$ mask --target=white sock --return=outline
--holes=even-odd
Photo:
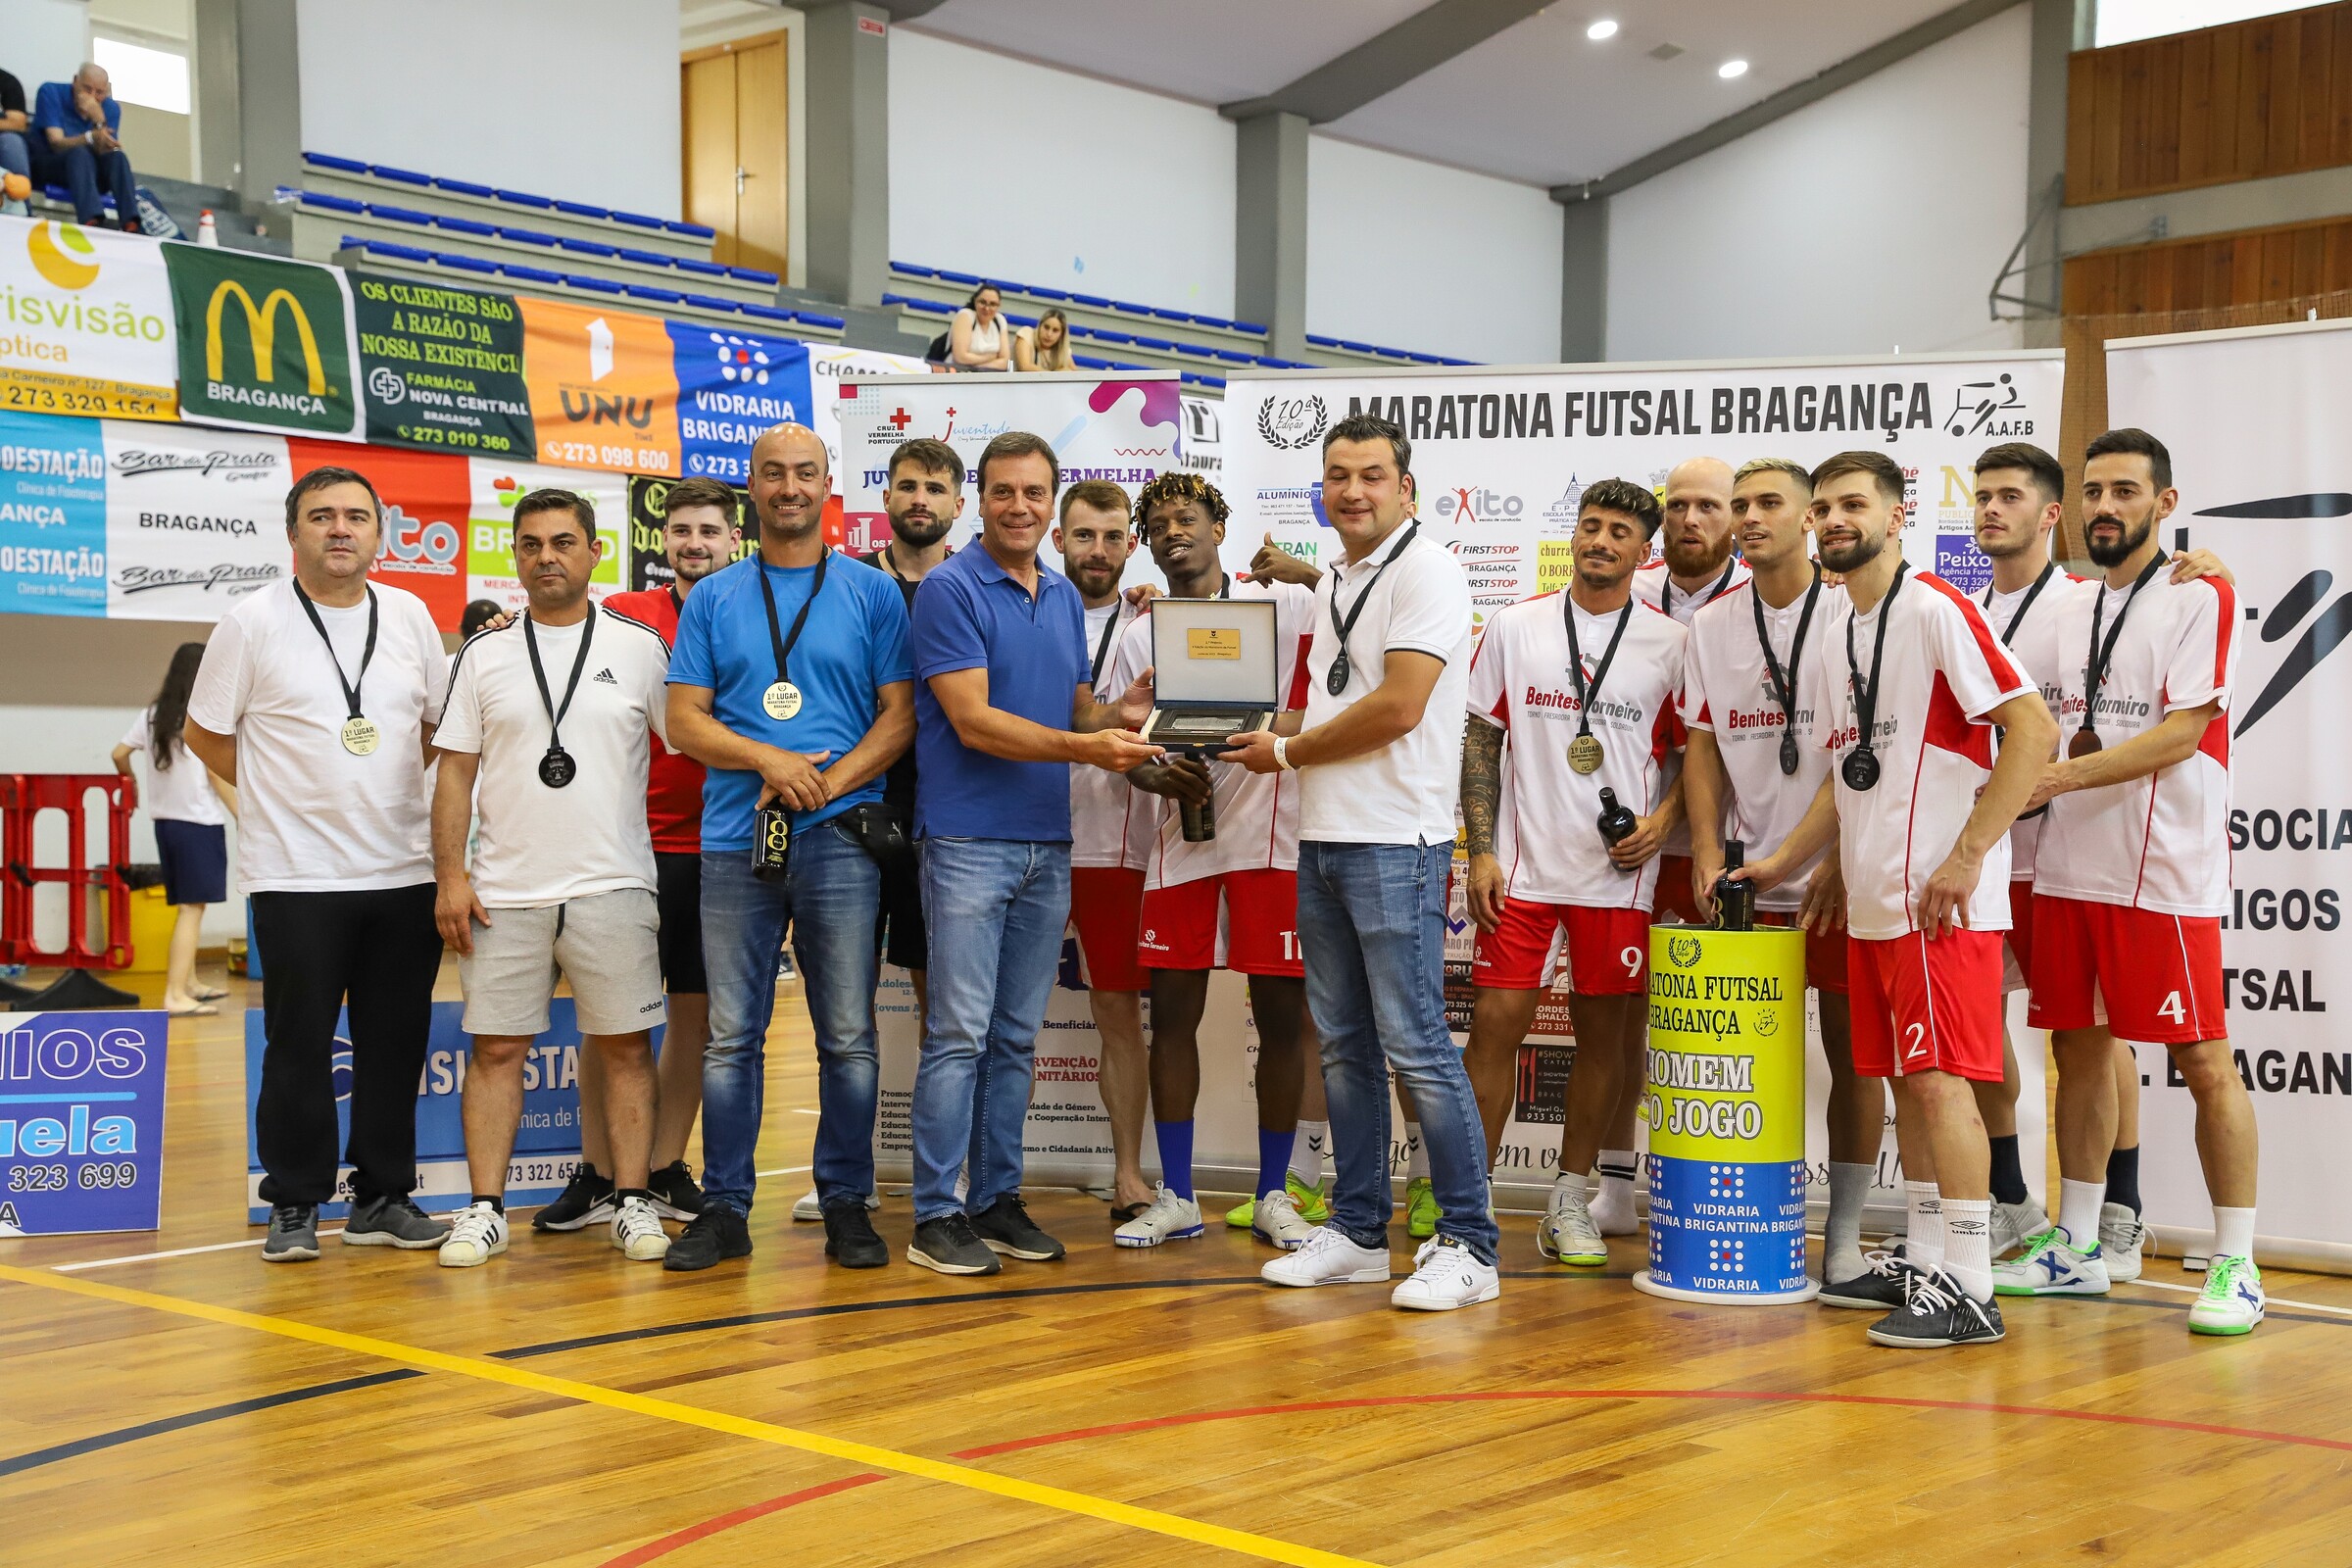
[[[1566,1193],[1578,1202],[1589,1206],[1592,1193],[1592,1183],[1587,1175],[1562,1172],[1554,1178],[1553,1186],[1556,1192]]]
[[[1405,1133],[1407,1144],[1407,1180],[1431,1178],[1431,1170],[1426,1146],[1423,1142],[1420,1123],[1416,1122],[1405,1122]]]
[[[2062,1178],[2059,1223],[2077,1250],[2086,1251],[2096,1239],[2105,1191],[2104,1181],[2084,1182]]]
[[[1989,1242],[1989,1200],[1939,1199],[1944,1244],[1943,1270],[1978,1302],[1991,1301],[1993,1295]]]
[[[2217,1205],[2213,1210],[2215,1222],[2215,1237],[2212,1257],[2236,1256],[2251,1258],[2256,1211],[2252,1208],[2225,1208]]]
[[[1599,1153],[1596,1169],[1600,1177],[1600,1197],[1604,1203],[1622,1203],[1628,1212],[1632,1212],[1636,1155],[1633,1151],[1604,1151]]]
[[[1934,1183],[1905,1181],[1905,1190],[1908,1221],[1905,1248],[1905,1259],[1918,1268],[1931,1269],[1942,1265],[1945,1253],[1945,1241],[1938,1187]]]
[[[1322,1150],[1329,1147],[1329,1121],[1302,1121],[1298,1124],[1289,1169],[1308,1187],[1317,1187],[1322,1175]]]
[[[1824,1281],[1849,1281],[1866,1272],[1867,1264],[1860,1245],[1861,1225],[1876,1167],[1868,1163],[1832,1161],[1829,1165],[1830,1200],[1824,1238]]]

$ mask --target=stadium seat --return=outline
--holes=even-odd
[[[405,184],[427,187],[432,184],[431,176],[420,172],[384,165],[369,165],[368,171],[379,178]]]
[[[551,198],[500,188],[493,191],[494,198],[499,201],[544,211],[553,210],[554,204]]]
[[[560,236],[556,242],[561,248],[581,254],[610,259],[619,256],[617,248],[594,241]]]
[[[497,194],[494,188],[485,184],[445,177],[436,177],[433,183],[436,189],[481,200],[494,200]]]
[[[559,237],[534,230],[503,225],[497,228],[498,236],[511,241],[541,247],[555,247],[560,244]]]
[[[682,257],[664,257],[666,264],[681,271],[690,272],[700,275],[724,278],[729,275],[731,270],[718,264]]]
[[[337,212],[356,215],[365,215],[368,209],[367,203],[327,194],[303,191],[296,193],[296,198],[302,206],[331,212]]]
[[[723,270],[730,276],[738,280],[767,286],[776,286],[781,280],[776,273],[760,270],[730,266]]]
[[[557,284],[565,281],[564,274],[542,269],[514,263],[501,264],[499,270],[502,275],[523,281],[542,284]]]
[[[301,155],[305,164],[324,170],[355,174],[367,174],[369,167],[364,162],[307,151]]]
[[[624,293],[624,286],[617,282],[590,275],[565,273],[563,280],[566,287],[590,291],[602,294],[618,295]]]
[[[617,247],[616,252],[617,258],[641,265],[667,269],[674,259],[663,253],[657,253],[625,247]]]
[[[685,302],[685,295],[679,291],[644,284],[630,283],[623,286],[624,292],[632,297],[652,300],[660,303],[674,304]]]
[[[454,270],[484,274],[497,274],[500,270],[498,264],[477,258],[455,253],[435,252],[430,254],[435,265]]]
[[[605,220],[612,216],[610,210],[586,204],[557,199],[554,203],[555,210],[565,215],[597,220]]]
[[[383,220],[421,226],[431,226],[434,215],[411,209],[373,202],[368,206],[368,215]]]
[[[486,237],[495,237],[500,231],[495,225],[447,215],[436,215],[432,220],[435,226],[452,232]]]
[[[663,220],[645,215],[613,210],[608,215],[612,221],[635,227],[643,228],[660,229],[663,227]]]

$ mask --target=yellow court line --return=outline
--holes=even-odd
[[[540,1373],[515,1365],[419,1348],[363,1335],[66,1275],[0,1264],[0,1280],[246,1329],[351,1352],[691,1426],[832,1458],[855,1465],[947,1484],[1300,1568],[1378,1568],[1363,1560],[951,1462]]]

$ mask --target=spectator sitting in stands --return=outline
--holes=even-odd
[[[30,167],[27,104],[20,79],[0,69],[0,215],[23,217],[29,215],[28,203]]]
[[[1075,368],[1071,354],[1066,317],[1059,308],[1049,308],[1042,314],[1034,327],[1023,327],[1016,332],[1013,346],[1014,369],[1024,372],[1069,370]]]
[[[71,82],[49,82],[39,87],[32,122],[35,140],[32,150],[33,173],[39,182],[63,184],[71,190],[77,221],[87,226],[103,220],[102,184],[113,196],[121,228],[141,232],[132,169],[119,139],[121,106],[112,97],[108,72],[94,63],[84,63]]]
[[[1010,370],[1010,343],[1001,315],[1002,293],[992,284],[983,284],[973,292],[965,307],[957,312],[951,322],[949,367],[958,372]]]

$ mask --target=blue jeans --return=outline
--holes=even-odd
[[[43,183],[63,183],[70,188],[78,223],[93,224],[103,220],[102,185],[113,193],[118,220],[138,219],[135,182],[128,158],[122,150],[100,154],[78,145],[56,152],[35,148]]]
[[[1069,844],[935,837],[921,841],[922,899],[929,935],[928,1010],[911,1108],[915,1215],[918,1224],[957,1211],[978,1213],[1020,1189],[1034,1048],[1052,991],[1069,909]],[[960,1204],[955,1196],[956,1175],[968,1164],[968,1199]]]
[[[1446,882],[1452,847],[1302,842],[1298,866],[1298,918],[1310,1010],[1319,1033],[1336,1168],[1331,1224],[1360,1246],[1385,1249],[1391,1197],[1389,1063],[1414,1099],[1430,1159],[1435,1199],[1445,1213],[1440,1230],[1491,1264],[1495,1260],[1499,1233],[1490,1211],[1485,1138],[1470,1081],[1445,1017],[1443,969]]]
[[[0,171],[28,178],[30,174],[30,161],[29,146],[25,133],[14,131],[0,131]],[[12,201],[10,210],[21,212]]]
[[[764,1053],[785,931],[789,927],[816,1040],[820,1116],[813,1152],[814,1181],[821,1203],[861,1198],[874,1190],[873,1137],[878,1092],[878,1056],[873,1010],[879,964],[871,937],[879,906],[879,874],[875,863],[837,818],[794,835],[787,877],[770,880],[754,874],[749,849],[706,850],[702,857],[701,915],[709,993],[710,1032],[703,1067],[704,1186],[707,1198],[748,1215],[756,1183],[756,1150],[763,1113]]]

